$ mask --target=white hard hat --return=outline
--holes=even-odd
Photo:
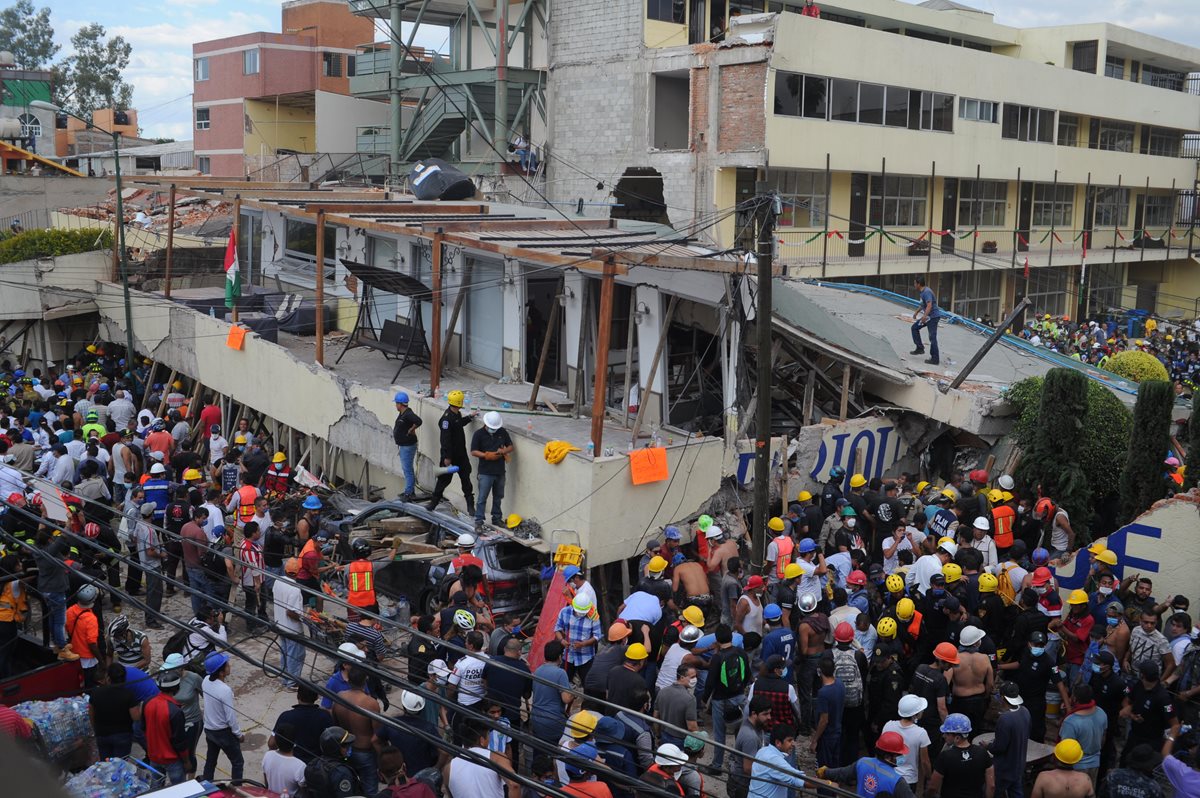
[[[361,660],[363,659],[363,654],[356,644],[349,642],[345,642],[340,645],[338,649],[338,653],[344,656]]]
[[[916,716],[928,708],[928,700],[918,695],[912,694],[907,694],[900,698],[898,705],[898,715],[903,718]]]
[[[714,524],[709,526],[705,533],[705,538],[710,539],[720,537],[724,534],[722,529]]]
[[[476,539],[474,535],[467,533],[459,535],[456,541],[456,546],[460,548],[471,548],[476,544]]]
[[[958,550],[958,546],[956,543],[948,541],[939,545],[939,549],[950,555],[952,558],[956,556]]]
[[[154,475],[159,474],[165,473],[166,469],[162,463],[154,463],[150,469],[150,474]]]
[[[415,714],[421,712],[425,707],[426,703],[424,698],[414,692],[404,690],[401,694],[401,704],[405,711]]]
[[[491,430],[497,430],[503,427],[503,418],[499,412],[495,411],[490,411],[485,414],[483,420],[486,427]]]
[[[968,647],[973,646],[980,642],[985,635],[984,631],[977,627],[973,626],[965,626],[959,634],[959,639],[961,644]]]
[[[687,755],[676,745],[667,743],[659,746],[656,752],[655,759],[655,764],[661,766],[681,766],[688,763]]]
[[[441,659],[436,659],[431,661],[428,667],[428,673],[439,683],[444,684],[448,679],[452,672],[445,660]]]
[[[982,516],[977,516],[973,523],[974,528],[985,531],[990,530],[990,523],[986,517]]]
[[[999,476],[998,484],[1001,489],[1007,491],[1012,491],[1016,487],[1012,476],[1007,474]]]

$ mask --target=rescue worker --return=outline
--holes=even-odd
[[[376,596],[373,574],[373,564],[370,559],[371,549],[370,543],[366,539],[358,538],[351,543],[351,549],[355,559],[345,566],[347,573],[347,602],[352,606],[376,614],[380,611]]]
[[[765,554],[766,566],[764,570],[767,575],[768,583],[772,585],[784,579],[787,566],[793,561],[795,543],[792,537],[788,534],[787,525],[781,517],[771,517],[768,522],[768,527],[775,535],[768,545]]]
[[[473,565],[479,568],[481,572],[485,571],[485,565],[483,561],[472,553],[476,540],[475,536],[469,533],[464,533],[456,538],[456,545],[458,549],[458,555],[452,559],[447,571],[448,574],[461,573],[466,566]]]
[[[464,393],[460,390],[452,390],[447,395],[448,407],[439,420],[440,447],[439,464],[443,467],[456,466],[466,504],[467,513],[474,515],[475,510],[474,492],[471,482],[471,465],[466,443],[465,428],[475,417],[475,413],[463,414]],[[445,490],[453,479],[453,474],[446,473],[438,476],[427,509],[434,510],[443,499]]]
[[[991,514],[993,537],[998,556],[1001,560],[1005,558],[1015,539],[1014,535],[1016,519],[1015,498],[1011,494],[1003,491],[993,490],[992,494],[999,494],[999,502],[990,496],[993,506]]]
[[[235,514],[236,528],[241,530],[247,522],[253,520],[255,503],[260,494],[255,484],[252,475],[248,472],[244,472],[241,478],[243,484],[230,497],[225,509],[229,512]]]
[[[857,795],[868,798],[880,795],[895,798],[912,798],[913,794],[906,781],[901,778],[896,768],[898,759],[909,754],[909,749],[899,732],[889,731],[881,734],[875,745],[876,756],[860,758],[852,764],[841,768],[818,767],[816,776],[841,784],[856,784]]]
[[[820,509],[821,517],[825,518],[836,512],[838,508],[837,502],[843,498],[843,493],[840,486],[845,477],[845,469],[839,465],[830,469],[828,481],[824,484],[820,497]],[[813,534],[810,527],[809,536]]]
[[[347,798],[364,794],[360,779],[349,761],[356,737],[340,726],[331,726],[322,732],[319,739],[320,755],[305,767],[304,778],[306,793],[316,798]]]
[[[277,500],[288,493],[291,486],[292,473],[287,461],[287,455],[280,450],[273,455],[271,463],[262,479],[263,490],[268,497]]]
[[[394,402],[398,414],[393,429],[393,438],[398,450],[402,473],[405,480],[405,488],[399,499],[410,502],[414,497],[416,482],[414,463],[417,450],[416,430],[422,425],[422,420],[409,406],[410,399],[406,392],[400,391],[394,395]]]

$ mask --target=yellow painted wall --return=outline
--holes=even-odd
[[[1172,259],[1162,266],[1163,280],[1158,288],[1162,295],[1157,312],[1163,314],[1177,314],[1183,312],[1185,318],[1195,313],[1180,307],[1184,302],[1183,297],[1200,297],[1200,265],[1191,259]]]
[[[683,46],[688,44],[688,29],[686,24],[677,24],[648,19],[644,19],[644,45],[649,48]]]
[[[716,208],[729,208],[737,204],[736,187],[736,168],[723,168],[718,169],[713,183],[714,195],[714,204]],[[736,220],[734,216],[730,215],[717,224],[716,231],[719,240],[723,246],[730,246],[735,236]]]
[[[250,122],[250,131],[244,134],[245,154],[258,157],[264,151],[269,154],[277,149],[288,149],[304,152],[314,152],[316,147],[316,134],[315,111],[276,104],[271,102],[246,99],[244,103],[244,111]]]

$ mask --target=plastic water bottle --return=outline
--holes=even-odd
[[[586,445],[586,453],[588,457],[595,457],[595,446],[593,441],[589,440]]]
[[[409,626],[411,621],[411,609],[408,598],[404,595],[399,595],[396,604],[396,615],[398,623],[404,626]]]
[[[532,418],[528,418],[526,422],[526,432],[532,436],[533,431],[533,427],[534,427]]]

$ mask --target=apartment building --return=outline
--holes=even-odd
[[[697,226],[718,247],[750,243],[749,215],[734,210],[762,177],[786,199],[776,241],[776,254],[791,276],[859,282],[909,293],[913,275],[928,273],[942,303],[968,316],[997,318],[1028,294],[1038,312],[1061,313],[1135,307],[1192,318],[1200,288],[1193,218],[1200,94],[1188,75],[1200,70],[1200,50],[1105,22],[1024,30],[995,23],[991,14],[946,0],[911,5],[897,0],[840,0],[820,4],[820,17],[803,14],[805,4],[762,0],[630,0],[610,5],[600,20],[583,0],[564,0],[551,23],[548,185],[554,199],[582,198],[585,214],[626,214]]]
[[[374,41],[372,20],[352,15],[345,3],[322,0],[291,0],[282,4],[281,33],[254,32],[193,44],[194,84],[193,102],[195,165],[202,174],[233,177],[251,175],[289,153],[355,153],[355,131],[358,126],[387,122],[387,105],[350,96],[350,79],[355,73],[357,46]]]

